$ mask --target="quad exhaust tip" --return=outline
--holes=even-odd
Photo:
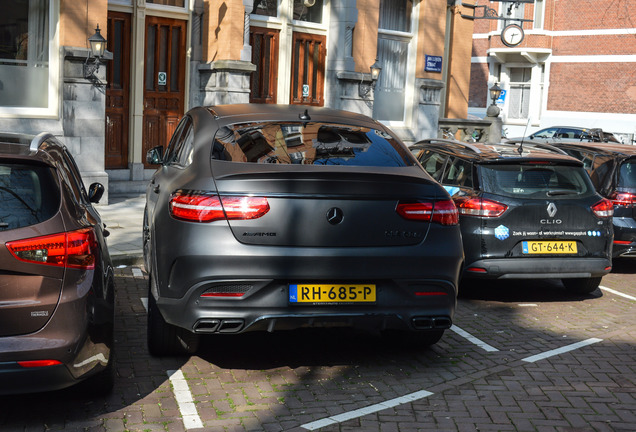
[[[420,330],[446,329],[450,328],[452,324],[450,317],[443,316],[441,317],[414,317],[412,320],[412,324],[415,329]]]
[[[241,331],[244,325],[244,320],[240,319],[205,319],[197,322],[193,330],[197,333],[236,333]]]

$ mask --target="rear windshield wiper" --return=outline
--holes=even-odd
[[[566,195],[574,195],[579,193],[577,191],[569,190],[551,190],[547,192],[548,197],[549,196]]]

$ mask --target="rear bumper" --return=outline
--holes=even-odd
[[[159,298],[156,304],[166,322],[196,333],[241,333],[251,331],[275,331],[309,327],[350,327],[373,330],[395,329],[404,330],[428,330],[445,329],[451,326],[456,304],[456,286],[451,282],[440,280],[422,280],[376,281],[377,302],[368,304],[301,304],[289,303],[289,284],[283,281],[271,280],[233,280],[222,282],[205,281],[192,287],[182,299]],[[200,295],[211,287],[221,284],[251,286],[248,292],[240,298],[207,298]]]
[[[564,278],[579,278],[602,277],[611,271],[611,260],[604,258],[559,258],[555,257],[545,258],[525,258],[499,259],[485,259],[466,264],[463,274],[464,278],[495,279],[535,279]],[[468,269],[482,269],[480,271]]]
[[[30,334],[0,337],[0,395],[38,392],[56,390],[71,386],[103,370],[110,360],[113,343],[113,318],[100,311],[99,316],[109,316],[104,322],[98,322],[98,307],[90,308],[86,296],[73,298],[59,304],[55,312],[47,324],[37,332]],[[62,364],[51,366],[25,368],[19,365],[18,361],[36,361],[38,360],[56,360]],[[92,310],[92,317],[86,312]]]
[[[72,386],[78,382],[72,375],[69,370],[65,365],[61,365],[33,368],[23,368],[15,362],[0,362],[0,395],[28,393],[40,392],[57,390]]]

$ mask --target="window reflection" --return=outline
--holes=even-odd
[[[395,167],[415,165],[414,160],[408,151],[398,144],[391,136],[380,130],[362,127],[310,122],[304,123],[273,123],[239,124],[221,128],[215,137],[212,152],[212,159],[236,162],[267,163],[309,165],[389,166]]]
[[[316,23],[322,23],[322,12],[323,0],[294,0],[293,5],[293,19],[296,20],[309,22]]]
[[[3,2],[2,19],[0,19],[0,100],[3,106],[24,107],[48,107],[49,57],[49,0],[16,0],[9,2]]]

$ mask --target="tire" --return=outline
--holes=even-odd
[[[181,355],[193,354],[197,351],[199,343],[199,335],[193,333],[185,329],[169,324],[165,321],[158,308],[151,290],[149,288],[148,305],[147,338],[148,350],[152,356]],[[154,283],[151,276],[149,285]]]
[[[445,330],[414,331],[386,330],[382,332],[382,338],[386,344],[394,348],[409,349],[424,349],[436,344],[442,337]]]
[[[562,279],[563,284],[567,290],[573,293],[580,294],[587,294],[591,293],[597,289],[600,284],[602,277],[594,277],[590,278],[576,278]]]

